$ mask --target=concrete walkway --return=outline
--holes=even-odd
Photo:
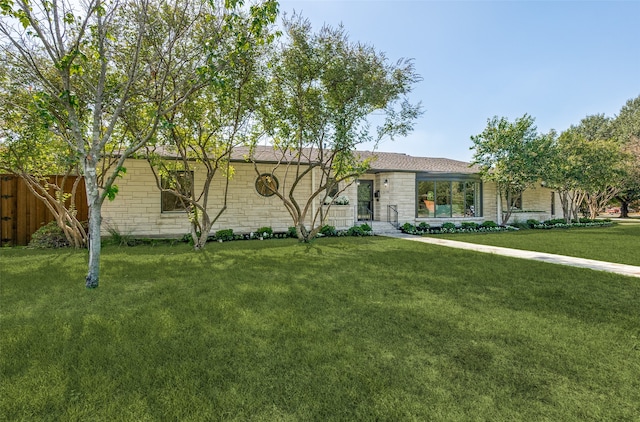
[[[631,265],[621,264],[582,258],[572,257],[547,253],[513,249],[509,248],[475,244],[432,237],[425,237],[410,235],[402,233],[384,234],[384,236],[443,246],[494,254],[517,258],[534,260],[564,265],[584,268],[615,273],[628,276],[640,278],[640,267]]]

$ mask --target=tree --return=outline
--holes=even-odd
[[[339,186],[338,194],[368,169],[369,162],[360,158],[356,151],[358,145],[407,134],[412,130],[414,121],[421,113],[420,106],[411,104],[406,98],[414,84],[421,79],[415,72],[412,60],[401,60],[392,66],[384,55],[370,46],[349,41],[344,28],[323,27],[318,33],[313,33],[310,23],[297,15],[284,22],[286,37],[270,64],[271,74],[268,98],[261,110],[261,124],[273,145],[275,163],[266,175],[262,173],[255,161],[255,150],[253,157],[256,174],[264,179],[264,186],[268,193],[278,197],[291,216],[299,239],[305,243],[314,238],[322,226],[326,209],[318,205],[312,216],[314,204],[324,204],[332,187]],[[286,179],[278,186],[272,182],[279,170]],[[313,180],[317,183],[308,192],[303,180]],[[373,113],[379,123],[373,135],[371,130]]]
[[[85,246],[87,242],[87,235],[83,222],[78,220],[75,200],[78,187],[81,180],[77,157],[62,138],[65,134],[53,133],[49,128],[50,121],[42,114],[38,104],[38,98],[27,91],[16,89],[9,78],[2,78],[0,84],[0,114],[2,118],[0,125],[0,170],[13,174],[22,179],[34,196],[42,201],[54,217],[57,224],[63,232],[69,244],[77,248]],[[64,191],[68,177],[76,177],[69,191]]]
[[[516,200],[525,189],[529,188],[544,178],[544,171],[549,154],[549,149],[555,136],[553,132],[546,135],[538,135],[534,118],[526,114],[511,123],[507,118],[495,116],[487,121],[487,126],[483,132],[471,137],[475,150],[472,163],[480,166],[480,173],[483,179],[495,182],[500,198],[500,203],[506,202],[506,207],[502,211],[502,221],[507,223],[514,208]]]
[[[273,34],[269,25],[275,21],[277,11],[276,2],[266,2],[255,6],[248,13],[228,14],[219,26],[204,25],[200,34],[192,40],[196,51],[215,30],[218,42],[210,47],[209,69],[211,80],[203,89],[163,116],[164,123],[161,129],[156,144],[147,146],[147,157],[159,188],[163,192],[173,195],[188,212],[194,248],[199,250],[204,248],[212,226],[227,208],[227,196],[229,181],[234,172],[231,162],[231,153],[240,145],[247,145],[252,135],[254,114],[260,97],[266,90],[266,82],[261,74],[267,46],[272,39]],[[219,174],[224,178],[215,209],[209,201],[214,177]],[[197,166],[203,176],[202,184],[194,185],[192,176]],[[236,40],[241,40],[243,46],[238,46]],[[256,25],[257,20],[262,20],[262,24]]]
[[[601,114],[584,117],[577,126],[572,126],[571,131],[586,143],[578,146],[582,155],[581,160],[584,165],[581,177],[581,189],[584,193],[584,200],[589,211],[590,218],[595,218],[598,214],[622,188],[625,158],[618,144],[614,138],[615,131],[612,119]]]
[[[59,0],[0,0],[0,33],[3,37],[2,49],[12,75],[21,81],[25,90],[32,89],[42,100],[43,107],[80,161],[84,176],[89,208],[89,259],[86,287],[95,288],[99,283],[101,207],[105,199],[114,197],[117,192],[116,180],[127,170],[122,166],[128,157],[147,143],[155,133],[162,116],[203,85],[201,75],[182,65],[194,58],[181,56],[180,47],[196,21],[204,3],[196,1],[154,2],[143,0],[128,2],[93,0],[82,2]],[[123,128],[122,118],[132,107],[137,107],[151,96],[153,101],[145,103],[146,113],[138,115],[140,119],[134,136],[124,137],[131,128]],[[182,81],[180,94],[169,91],[167,83],[169,79]],[[167,38],[153,38],[154,30],[163,25],[170,25],[170,29],[162,31]],[[111,166],[105,164],[107,156],[114,158]],[[233,7],[237,1],[226,1]]]
[[[557,190],[560,196],[564,217],[567,222],[577,219],[580,206],[585,202],[589,210],[590,217],[595,218],[597,214],[610,200],[619,188],[622,173],[623,155],[617,143],[611,139],[597,139],[587,140],[579,126],[573,126],[562,133],[553,147],[552,157],[547,174],[547,182],[549,186]]]
[[[640,96],[627,101],[614,121],[615,134],[623,150],[627,155],[625,170],[625,175],[623,185],[616,197],[621,203],[621,210],[620,217],[624,218],[628,217],[629,205],[634,201],[640,200]]]

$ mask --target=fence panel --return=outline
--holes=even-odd
[[[28,244],[34,232],[47,223],[54,220],[54,216],[43,202],[32,193],[24,181],[17,176],[9,175],[0,175],[0,246],[23,246]],[[79,220],[85,222],[88,218],[88,209],[84,184],[84,180],[81,180],[77,189],[75,201]],[[76,177],[69,177],[63,188],[64,192],[70,192]],[[51,176],[47,182],[59,185],[64,179],[60,176]]]

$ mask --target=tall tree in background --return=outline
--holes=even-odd
[[[483,179],[495,182],[500,198],[501,203],[506,203],[506,207],[502,211],[502,223],[508,222],[514,208],[516,200],[524,190],[531,187],[545,177],[544,173],[549,155],[549,150],[555,136],[553,132],[547,135],[538,135],[534,118],[526,114],[511,123],[507,118],[495,116],[487,121],[487,126],[482,133],[471,137],[473,144],[474,154],[472,163],[480,166],[480,173]]]
[[[139,0],[124,3],[114,0],[90,0],[86,2],[59,0],[0,0],[0,21],[1,47],[11,75],[19,78],[25,90],[32,89],[42,100],[43,106],[78,158],[84,174],[89,212],[89,259],[86,287],[95,288],[99,283],[101,207],[106,198],[113,198],[117,192],[116,180],[126,170],[123,166],[125,159],[146,144],[154,134],[162,117],[202,85],[202,75],[182,65],[194,59],[182,56],[180,48],[184,39],[188,37],[205,3],[193,0],[155,1]],[[136,133],[126,137],[121,123],[123,115],[132,107],[140,107],[140,103],[145,103],[147,113],[140,113]],[[161,39],[150,36],[156,27],[170,24],[172,29],[164,32],[168,37]],[[103,165],[106,154],[116,159],[112,166]],[[180,96],[169,88],[181,85]],[[237,1],[227,0],[226,4],[234,6]],[[124,140],[114,147],[117,139]],[[169,79],[174,81],[171,86],[167,85]]]
[[[584,192],[584,200],[589,212],[589,217],[593,219],[610,201],[614,197],[621,191],[624,177],[625,163],[625,158],[619,145],[616,141],[614,136],[615,130],[612,119],[602,114],[586,116],[577,126],[572,126],[569,130],[589,144],[582,145],[581,150],[583,156],[581,160],[584,165],[581,188]]]
[[[212,226],[227,208],[227,202],[229,182],[235,170],[231,164],[231,155],[238,146],[248,144],[253,137],[254,123],[254,114],[260,98],[266,92],[267,87],[263,72],[267,47],[275,35],[270,25],[275,21],[277,14],[277,3],[272,0],[253,6],[250,10],[229,14],[204,22],[191,40],[191,48],[196,58],[205,46],[209,65],[205,71],[209,81],[203,89],[163,116],[163,124],[154,143],[147,146],[147,157],[159,188],[163,193],[172,195],[186,211],[190,222],[192,238],[196,251],[204,248]],[[212,183],[217,174],[223,179],[220,190],[212,192]],[[199,182],[195,184],[192,176],[196,168]],[[212,205],[209,196],[213,193],[217,201]],[[207,44],[207,40],[215,37],[215,41]]]
[[[612,139],[586,139],[585,134],[595,133],[586,131],[579,125],[570,128],[562,133],[553,147],[552,158],[547,173],[547,182],[550,187],[557,190],[561,201],[564,217],[567,222],[578,219],[580,208],[584,203],[588,208],[590,218],[595,218],[599,212],[619,190],[623,172],[624,156],[617,143]]]
[[[640,200],[640,96],[627,101],[614,121],[615,133],[618,140],[623,150],[627,155],[624,180],[622,188],[616,197],[620,202],[620,217],[624,218],[628,217],[629,207],[632,202]]]
[[[412,131],[414,119],[421,114],[420,106],[409,103],[406,97],[415,83],[422,79],[416,74],[412,61],[406,60],[391,65],[385,56],[370,46],[350,41],[344,28],[323,27],[318,33],[314,33],[309,22],[298,16],[294,16],[284,22],[286,37],[270,65],[271,76],[268,100],[262,109],[261,120],[265,132],[272,141],[274,150],[271,159],[275,161],[264,184],[266,189],[279,198],[291,216],[299,239],[305,243],[314,238],[324,223],[323,207],[330,188],[337,184],[343,190],[368,168],[368,161],[361,159],[356,152],[358,145],[404,135]],[[278,171],[284,176],[279,186],[269,182]],[[317,182],[309,193],[303,180],[313,180]],[[373,112],[379,124],[374,130],[371,126]],[[256,164],[254,169],[259,177],[264,176]]]

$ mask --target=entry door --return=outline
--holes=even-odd
[[[373,220],[373,181],[369,180],[360,180],[358,187],[358,196],[357,200],[358,204],[358,220]]]

